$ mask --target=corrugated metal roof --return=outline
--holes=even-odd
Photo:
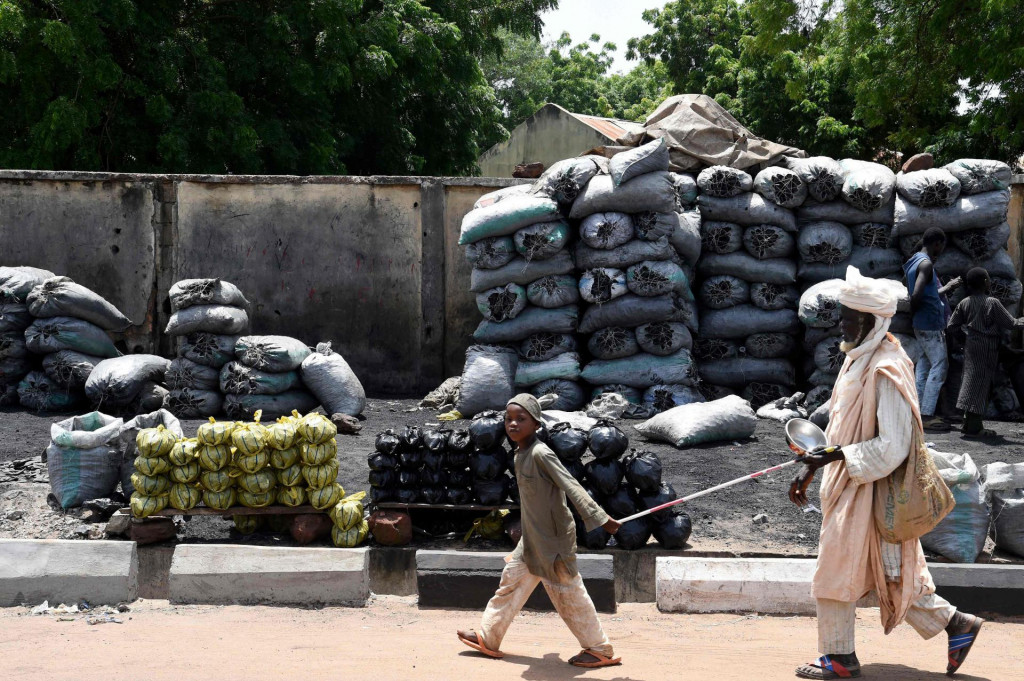
[[[604,135],[613,141],[620,137],[630,130],[642,127],[638,124],[633,122],[594,116],[579,114],[568,112],[580,121]]]

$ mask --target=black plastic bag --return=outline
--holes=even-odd
[[[614,518],[621,518],[630,516],[637,512],[637,500],[628,488],[624,486],[620,486],[618,490],[613,494],[606,496],[602,505],[605,511]]]
[[[644,517],[630,521],[622,525],[615,535],[616,546],[626,550],[635,550],[641,548],[646,545],[651,536],[651,530],[648,518]]]
[[[371,471],[390,470],[395,470],[398,466],[398,457],[394,454],[379,452],[370,453],[368,457],[368,465]]]
[[[398,456],[400,464],[403,468],[412,469],[418,468],[422,465],[424,451],[418,448],[416,449],[410,449],[401,451]]]
[[[439,470],[445,467],[446,454],[440,451],[425,450],[423,453],[422,462],[424,467],[435,470]]]
[[[458,452],[467,455],[472,452],[474,448],[472,439],[468,430],[462,429],[450,431],[448,438],[448,453]]]
[[[588,441],[589,447],[595,458],[600,460],[617,459],[626,451],[629,441],[627,436],[609,420],[603,419],[588,432]]]
[[[490,450],[500,445],[505,441],[506,435],[503,415],[495,411],[485,411],[476,415],[470,425],[469,430],[475,449],[480,450]]]
[[[472,500],[472,493],[469,489],[462,487],[449,487],[446,491],[446,500],[448,504],[455,505],[464,505],[469,504]]]
[[[509,477],[502,475],[495,480],[478,480],[474,481],[473,486],[474,495],[476,499],[481,505],[492,506],[501,504],[506,501],[508,494]]]
[[[499,446],[486,451],[477,451],[470,456],[469,467],[475,479],[480,480],[493,481],[503,474],[507,467],[507,455],[505,450]]]
[[[426,487],[443,487],[448,484],[448,472],[440,469],[432,469],[426,466],[419,471],[419,485]]]
[[[397,453],[401,445],[399,438],[391,428],[378,434],[375,441],[375,451],[386,454],[393,454]]]
[[[459,469],[467,468],[472,449],[468,452],[463,450],[450,450],[444,455],[444,466],[450,470]]]
[[[422,445],[422,429],[417,426],[408,426],[400,433],[399,438],[401,449],[407,451],[419,449]]]
[[[419,503],[420,499],[420,489],[398,488],[396,492],[396,499],[398,503],[408,504]]]
[[[397,481],[397,476],[395,471],[391,469],[383,469],[379,470],[371,470],[368,475],[368,480],[371,486],[375,487],[388,488],[394,487]]]
[[[624,458],[626,480],[634,487],[642,493],[649,494],[656,493],[661,485],[662,471],[662,464],[658,456],[654,452],[634,450]]]
[[[398,485],[402,488],[415,488],[419,483],[420,476],[418,471],[414,470],[401,470],[398,474]]]
[[[547,443],[561,461],[566,462],[579,460],[586,450],[588,445],[587,433],[581,429],[573,428],[568,422],[561,422],[556,424],[551,428]]]
[[[469,488],[473,480],[473,475],[471,471],[464,467],[459,468],[453,468],[448,471],[448,487],[454,487]]]
[[[582,483],[586,480],[586,470],[584,465],[581,461],[577,460],[562,463],[573,478]]]
[[[619,488],[622,481],[624,472],[622,463],[617,459],[605,459],[591,461],[585,465],[586,477],[587,481],[599,495],[606,496],[614,494]]]
[[[672,516],[668,519],[653,526],[653,536],[664,549],[684,549],[692,530],[692,525],[689,516],[684,513]]]
[[[428,429],[423,431],[422,436],[422,445],[429,451],[439,453],[444,451],[447,447],[450,431],[446,430],[440,430]]]
[[[423,502],[430,504],[441,504],[445,503],[446,491],[444,487],[425,487],[420,490],[420,494]]]
[[[663,482],[655,493],[649,494],[641,494],[641,500],[644,509],[649,509],[675,500],[679,497],[670,483]],[[682,504],[651,514],[651,517],[654,521],[659,523],[669,519],[674,515],[683,514]]]
[[[395,489],[392,487],[385,487],[371,486],[370,493],[370,499],[372,503],[381,503],[390,502],[395,500]]]
[[[611,536],[610,534],[601,527],[596,528],[588,533],[585,528],[582,521],[577,521],[577,543],[591,550],[598,550],[605,549]]]
[[[509,477],[508,492],[508,497],[516,504],[520,504],[520,497],[517,479],[515,475]]]

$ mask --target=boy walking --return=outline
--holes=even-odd
[[[603,631],[594,606],[576,568],[576,527],[566,503],[567,495],[581,515],[588,531],[600,526],[613,535],[621,525],[607,515],[563,466],[551,449],[537,439],[536,432],[541,422],[541,405],[534,395],[520,394],[508,402],[505,418],[506,432],[516,445],[515,468],[520,496],[522,538],[506,562],[498,589],[486,607],[479,631],[458,631],[459,640],[486,655],[497,658],[504,656],[499,649],[506,631],[538,584],[543,584],[555,608],[582,646],[581,652],[570,659],[568,663],[580,667],[600,667],[620,664],[622,659],[613,657],[613,649]]]
[[[963,435],[967,438],[994,437],[994,431],[985,428],[982,420],[987,408],[990,393],[999,360],[1002,331],[1018,327],[1024,327],[1024,318],[1014,319],[998,299],[988,296],[990,281],[987,271],[982,268],[973,268],[966,274],[966,284],[969,296],[959,303],[949,321],[948,328],[955,332],[964,331],[964,362],[963,377],[956,406],[964,412]]]

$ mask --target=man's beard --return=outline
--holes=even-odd
[[[860,344],[859,342],[845,341],[841,341],[839,348],[845,354],[849,353],[856,348]]]

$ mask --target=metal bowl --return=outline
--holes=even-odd
[[[785,426],[786,439],[792,450],[801,455],[819,447],[828,446],[827,435],[815,424],[805,419],[791,419]]]

